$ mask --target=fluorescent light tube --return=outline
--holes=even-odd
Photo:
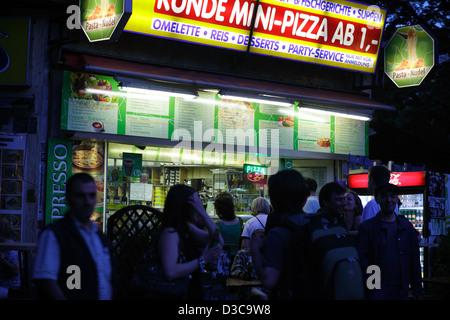
[[[336,111],[332,111],[320,109],[302,107],[301,106],[300,111],[304,111],[321,114],[326,114],[341,117],[364,121],[370,121],[372,117],[367,116],[363,116],[361,115],[348,113]]]
[[[293,102],[287,99],[272,97],[265,97],[256,95],[244,94],[233,93],[223,92],[219,92],[219,97],[222,99],[227,99],[241,101],[255,102],[275,105],[287,107],[293,106]]]
[[[192,93],[187,91],[185,92],[178,91],[174,89],[170,88],[164,89],[151,89],[143,88],[128,86],[120,86],[120,89],[127,92],[140,94],[145,95],[151,95],[170,96],[179,97],[189,99],[193,99],[197,97],[198,96],[196,93],[192,92]]]

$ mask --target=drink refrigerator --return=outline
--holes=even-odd
[[[399,213],[409,220],[422,237],[420,244],[420,257],[423,277],[429,277],[429,248],[438,246],[439,237],[447,233],[447,229],[450,224],[449,201],[448,197],[449,183],[448,174],[422,171],[415,172],[392,172],[390,182],[398,186],[400,190],[399,196],[401,203],[399,209]],[[367,188],[368,180],[368,173],[363,174],[350,174],[348,177],[348,188],[358,193],[362,201],[363,207],[369,201],[374,198]]]

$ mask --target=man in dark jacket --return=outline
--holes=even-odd
[[[309,279],[305,273],[306,270],[295,264],[294,248],[299,255],[305,253],[302,249],[294,247],[294,238],[298,237],[300,239],[307,236],[305,225],[308,221],[302,209],[309,194],[309,189],[301,173],[295,170],[283,170],[270,177],[268,184],[270,200],[274,210],[269,216],[266,225],[266,239],[262,232],[253,235],[251,241],[251,252],[256,272],[263,285],[270,292],[269,299],[306,299],[311,296]],[[294,229],[283,227],[288,225]],[[308,244],[305,239],[304,244]]]
[[[415,298],[422,298],[420,256],[417,238],[417,234],[411,223],[407,220],[395,214],[395,208],[398,202],[398,195],[399,191],[397,186],[390,184],[386,184],[375,188],[375,199],[379,203],[381,210],[376,216],[362,223],[360,227],[359,236],[359,254],[363,269],[366,271],[368,266],[374,265],[379,267],[380,273],[380,287],[368,290],[368,298],[375,300],[404,300],[408,299],[409,289],[410,285]]]
[[[101,299],[108,300],[112,298],[113,291],[112,284],[112,272],[111,252],[109,243],[104,235],[90,219],[96,205],[96,183],[90,174],[80,173],[72,176],[68,181],[66,187],[66,199],[69,209],[64,217],[48,226],[40,235],[33,275],[38,291],[38,298],[47,299],[73,299],[94,300]]]

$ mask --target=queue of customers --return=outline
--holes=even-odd
[[[293,249],[293,240],[297,235],[283,227],[287,223],[298,226],[305,226],[311,217],[317,217],[326,229],[337,225],[347,230],[358,252],[364,290],[361,299],[407,299],[412,296],[419,299],[422,295],[419,249],[417,234],[411,223],[398,215],[398,190],[396,186],[389,184],[389,172],[385,167],[375,166],[369,172],[369,188],[375,196],[375,203],[363,208],[358,195],[335,182],[324,184],[317,197],[315,180],[303,177],[297,170],[283,170],[270,177],[268,184],[270,203],[262,197],[255,199],[251,206],[253,217],[245,223],[234,213],[233,201],[227,193],[219,194],[214,201],[219,220],[215,223],[207,213],[196,191],[187,185],[175,185],[168,192],[164,209],[158,244],[162,270],[168,280],[189,276],[188,291],[184,299],[205,299],[202,273],[206,266],[216,262],[227,248],[231,265],[229,276],[249,280],[257,280],[261,283],[236,293],[238,299],[263,299],[324,298],[324,296],[308,294],[311,283],[296,266],[298,261]],[[66,194],[69,211],[64,218],[47,228],[40,237],[33,276],[41,298],[60,299],[114,299],[114,263],[110,245],[102,233],[97,230],[88,218],[95,205],[95,181],[87,174],[76,174],[68,181]],[[67,289],[67,278],[71,275],[66,272],[69,265],[79,265],[90,274],[78,290]],[[367,289],[366,282],[369,276],[366,272],[369,265],[378,265],[381,271],[381,288]],[[301,259],[304,266],[311,266],[308,245],[305,239]],[[296,290],[304,291],[299,295],[290,294]]]

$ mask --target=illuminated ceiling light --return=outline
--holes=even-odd
[[[131,93],[145,95],[155,95],[171,97],[179,97],[187,99],[193,99],[199,96],[197,93],[186,90],[182,90],[168,87],[166,88],[159,88],[149,87],[147,88],[124,85],[119,85],[119,89],[128,93]]]
[[[288,99],[269,96],[255,95],[242,93],[238,93],[221,91],[220,90],[219,95],[220,99],[225,99],[241,101],[255,102],[268,104],[282,106],[286,107],[290,107],[295,103]]]
[[[305,111],[313,113],[322,114],[332,115],[334,116],[347,118],[364,121],[370,121],[373,119],[368,115],[363,115],[342,111],[332,111],[323,109],[315,108],[304,107],[300,107],[300,111]]]
[[[191,99],[199,97],[196,90],[188,88],[171,83],[159,82],[142,79],[132,78],[127,77],[115,76],[115,80],[119,83],[119,89],[125,92],[129,95],[133,95],[136,97],[141,96],[150,96],[157,97],[155,96],[166,97],[179,97],[187,99]]]

